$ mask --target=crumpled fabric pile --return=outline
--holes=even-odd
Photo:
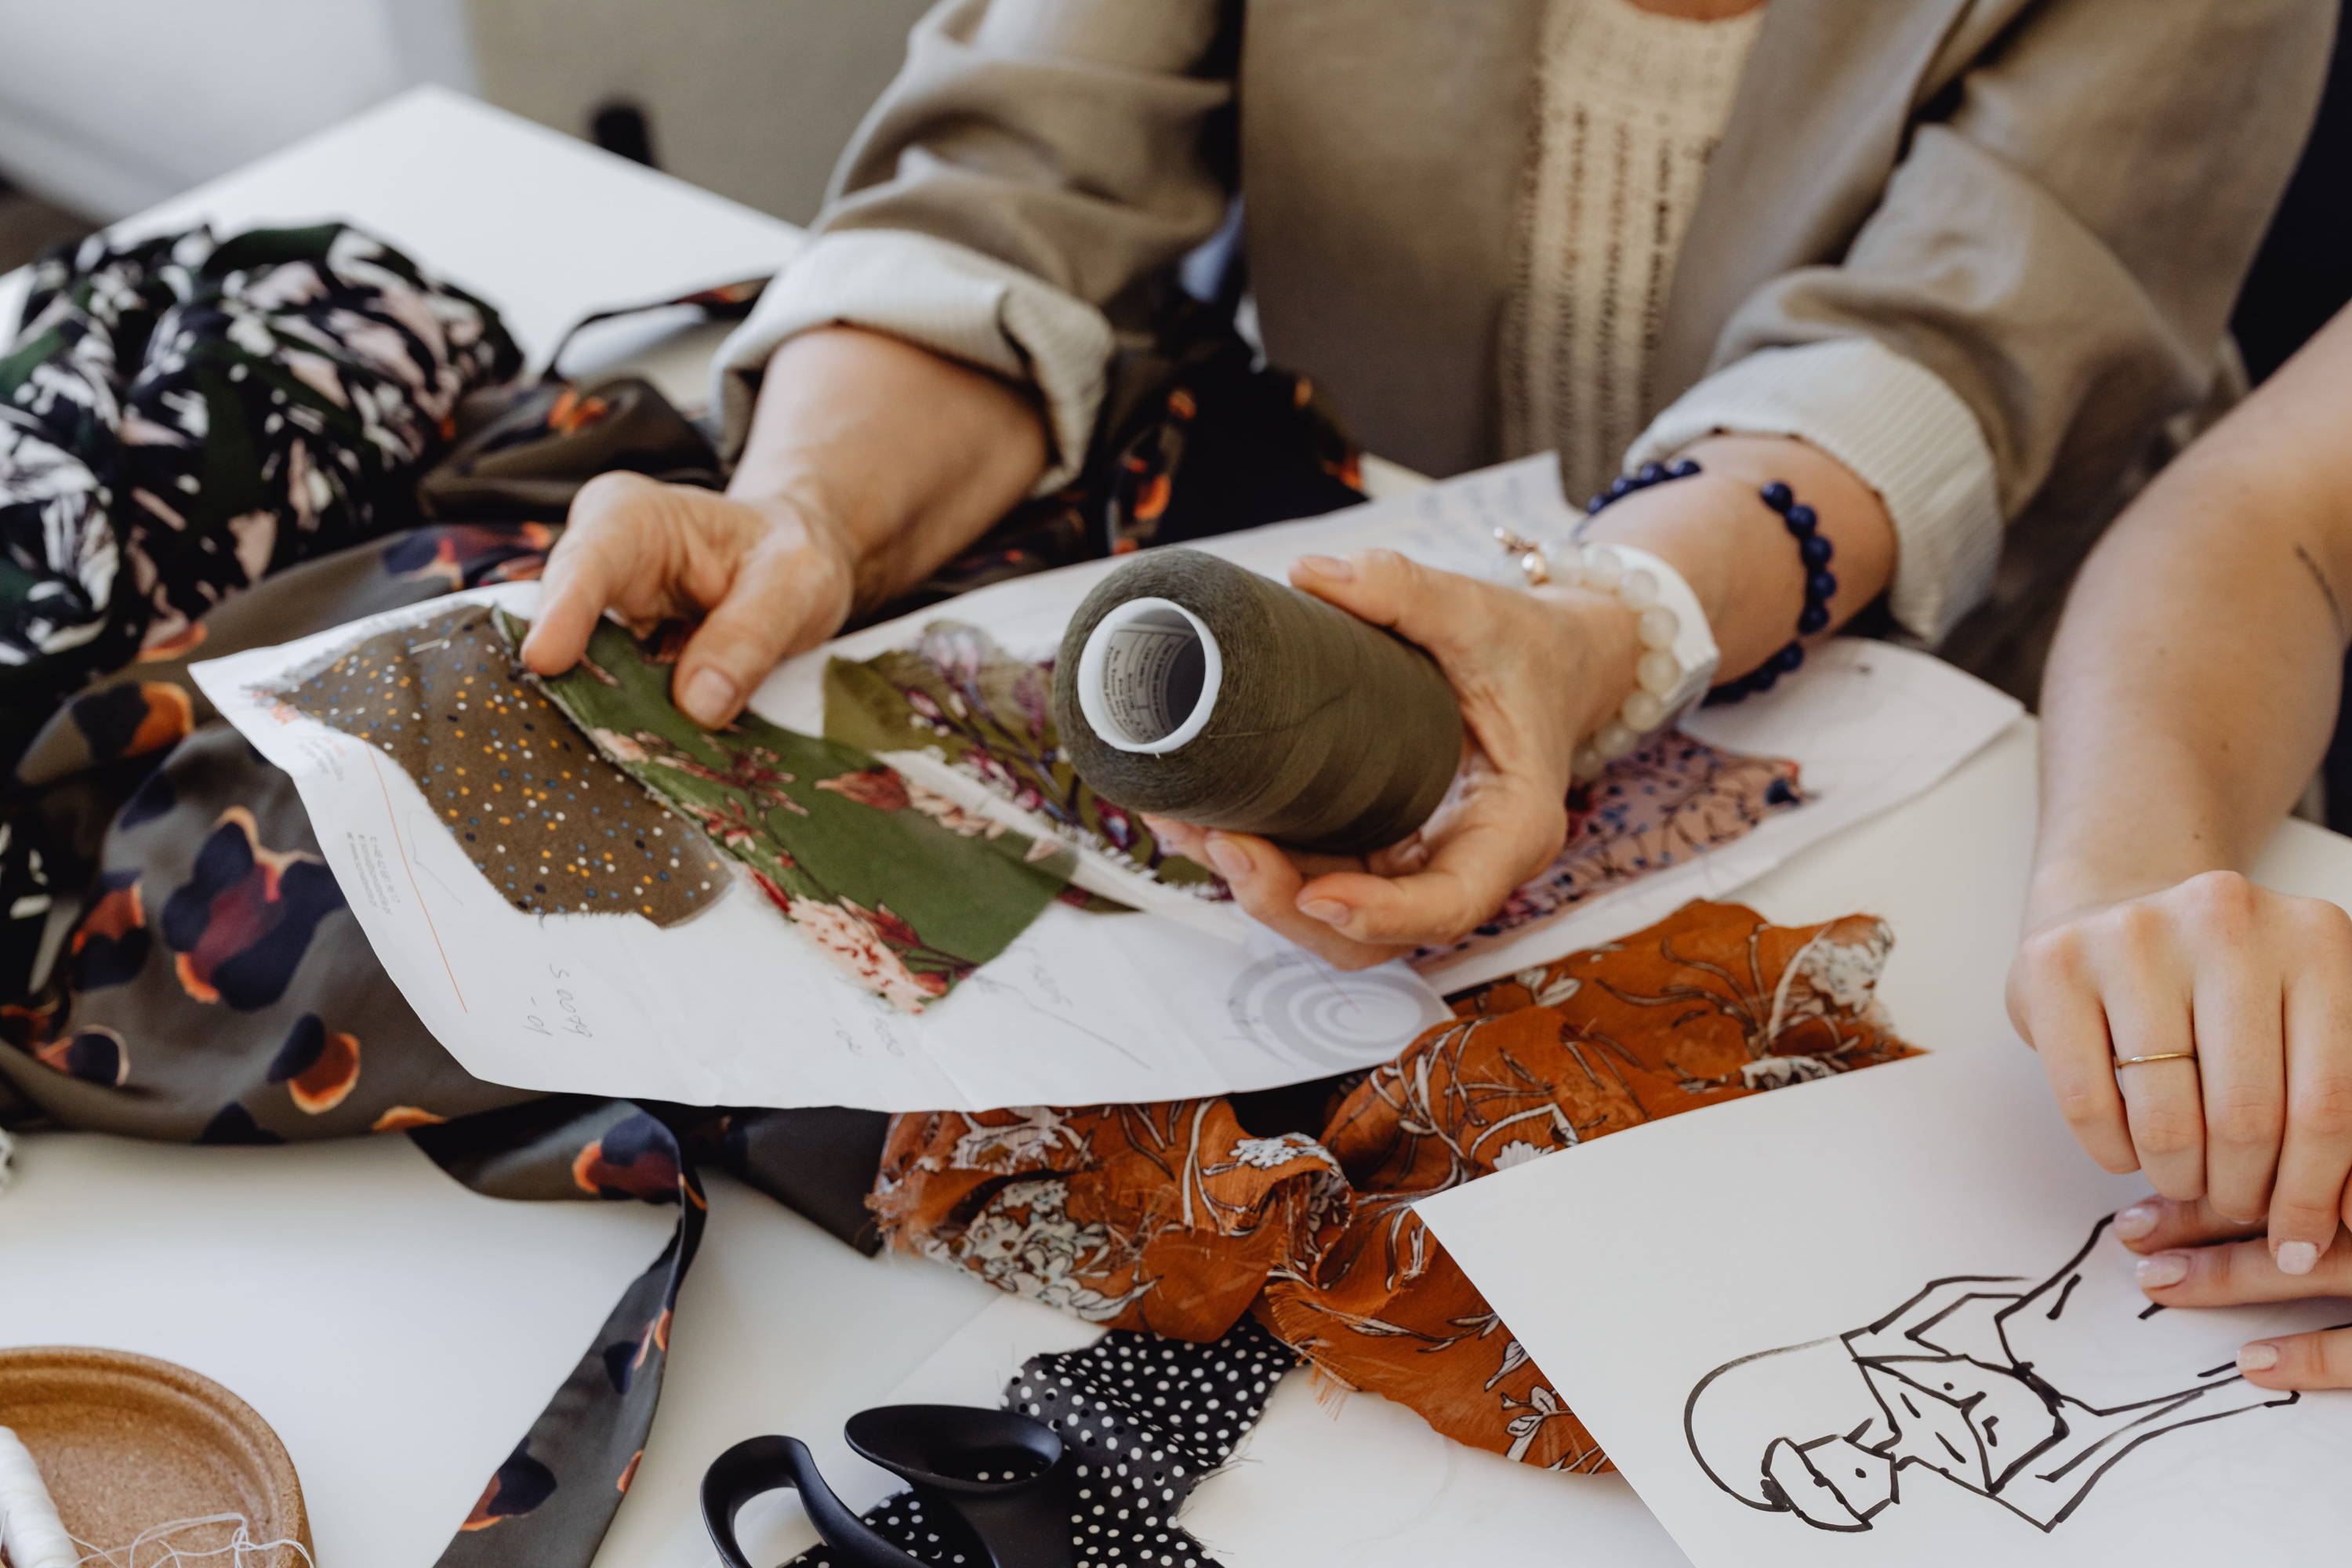
[[[66,693],[143,651],[177,646],[210,608],[273,571],[415,522],[414,478],[453,434],[457,404],[470,390],[512,378],[521,356],[493,310],[357,229],[335,225],[250,232],[221,242],[205,228],[118,246],[100,236],[38,262],[20,328],[0,362],[0,762],[12,762]]]

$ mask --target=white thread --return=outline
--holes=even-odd
[[[127,1544],[110,1550],[97,1547],[75,1536],[70,1539],[83,1552],[74,1568],[173,1568],[229,1554],[230,1568],[247,1568],[248,1558],[264,1564],[279,1551],[290,1549],[307,1568],[316,1568],[315,1560],[300,1541],[289,1537],[258,1543],[251,1539],[249,1521],[240,1513],[232,1512],[170,1521],[150,1527]],[[226,1544],[199,1551],[186,1550],[170,1544],[169,1538],[201,1527],[234,1524],[236,1531]],[[158,1548],[154,1554],[142,1557],[143,1548]]]
[[[16,1568],[75,1568],[68,1536],[39,1470],[29,1451],[13,1430],[0,1426],[0,1550]]]

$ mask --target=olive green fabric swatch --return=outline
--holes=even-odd
[[[751,868],[752,879],[782,914],[855,981],[907,1013],[918,1011],[1008,946],[1065,888],[1074,852],[1050,840],[1029,838],[918,788],[858,748],[783,729],[747,713],[719,731],[706,731],[677,710],[669,697],[671,664],[656,650],[676,645],[658,637],[648,646],[609,621],[600,625],[580,666],[540,686],[601,752]],[[501,614],[499,629],[518,647],[528,624]]]
[[[437,817],[497,891],[518,910],[534,913],[636,914],[667,928],[722,897],[733,880],[730,868],[710,845],[599,756],[539,690],[516,678],[513,661],[487,606],[470,605],[366,637],[280,696],[291,708],[379,748],[414,779]]]
[[[930,751],[1009,803],[1045,818],[1070,838],[1127,861],[1162,883],[1218,901],[1231,898],[1221,879],[1194,861],[1163,852],[1144,822],[1101,796],[1077,776],[1065,752],[1052,710],[1053,664],[1019,660],[975,626],[945,620],[929,624],[913,645],[863,661],[832,659],[824,677],[824,725],[827,737],[873,752]]]

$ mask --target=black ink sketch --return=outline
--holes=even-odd
[[[1694,1458],[1715,1485],[1757,1510],[1790,1513],[1817,1529],[1860,1532],[1901,1498],[1906,1472],[1925,1469],[1998,1503],[2047,1532],[2067,1520],[2108,1470],[2145,1443],[2191,1426],[2295,1402],[2300,1396],[2248,1384],[2226,1356],[2218,1366],[2171,1365],[2133,1331],[2160,1313],[2135,1288],[2129,1255],[2105,1236],[2112,1215],[2096,1222],[2085,1245],[2052,1276],[2028,1288],[2021,1278],[1961,1276],[1937,1279],[1878,1321],[1842,1335],[1750,1354],[1717,1368],[1693,1387],[1684,1426]]]

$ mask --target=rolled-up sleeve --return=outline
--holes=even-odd
[[[1853,338],[1757,352],[1703,380],[1664,411],[1635,443],[1625,459],[1628,468],[1668,457],[1693,442],[1721,432],[1797,437],[1837,459],[1874,489],[1885,506],[1897,539],[1896,568],[1889,590],[1889,609],[1900,630],[1924,645],[1934,647],[1990,591],[2003,534],[1995,464],[1971,407],[1932,373],[1870,338]]]
[[[1934,643],[1991,588],[1999,531],[2029,512],[2059,521],[2107,508],[2168,420],[2208,404],[2225,374],[2229,314],[2308,132],[2325,77],[2336,7],[2325,0],[2035,0],[1987,12],[1947,45],[1974,52],[1914,129],[1890,179],[1839,260],[1773,277],[1738,305],[1713,347],[1709,373],[1664,412],[1637,449],[1654,452],[1717,428],[1795,434],[1846,461],[1886,502],[1902,546],[1890,606],[1908,632]]]
[[[1218,227],[1231,200],[1231,63],[1239,10],[1223,0],[944,0],[913,30],[907,64],[845,152],[810,245],[782,274],[720,355],[716,393],[730,452],[740,448],[766,360],[794,333],[835,322],[879,330],[1035,388],[1047,408],[1055,449],[1043,488],[1062,484],[1084,458],[1119,326],[1135,324],[1156,280]]]
[[[887,333],[1035,389],[1046,409],[1054,450],[1037,492],[1047,493],[1069,481],[1082,462],[1101,396],[1114,336],[1101,310],[1013,267],[959,245],[910,231],[854,230],[820,237],[804,248],[764,292],[752,314],[730,335],[718,357],[715,403],[722,414],[725,453],[730,460],[740,452],[765,365],[784,341],[814,328],[843,323]]]

